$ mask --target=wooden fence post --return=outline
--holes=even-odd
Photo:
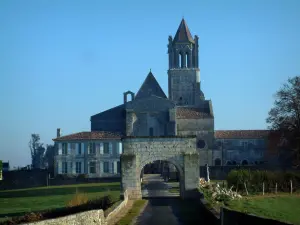
[[[249,195],[246,184],[244,181],[244,186],[248,197],[248,195]]]
[[[275,185],[275,194],[277,194],[277,182]]]
[[[263,183],[263,196],[264,194],[264,188],[265,190],[264,181]]]
[[[292,195],[292,191],[293,187],[292,184],[292,180],[290,180],[290,186],[291,190],[290,192]]]

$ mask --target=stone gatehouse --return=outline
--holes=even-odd
[[[196,136],[185,136],[141,137],[131,137],[127,136],[122,139],[124,152],[121,156],[122,189],[128,191],[129,199],[138,199],[142,198],[140,175],[144,167],[148,164],[158,160],[164,160],[175,166],[179,174],[180,180],[180,194],[181,198],[189,198],[193,197],[198,193],[197,190],[199,182],[199,154],[196,148]]]

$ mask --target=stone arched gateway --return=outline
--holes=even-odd
[[[142,198],[140,176],[141,172],[145,165],[146,165],[157,160],[163,160],[171,163],[177,168],[180,178],[180,196],[183,198],[191,198],[200,196],[198,190],[199,180],[199,155],[196,149],[196,136],[173,136],[169,137],[125,137],[122,139],[123,145],[123,153],[121,156],[121,166],[122,180],[121,185],[123,191],[127,190],[130,199],[138,199]]]

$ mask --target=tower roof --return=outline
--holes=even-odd
[[[165,94],[157,81],[151,71],[150,71],[142,85],[136,95],[135,99],[149,97],[152,95],[159,96],[157,97],[167,98]]]
[[[189,42],[194,43],[194,41],[187,25],[184,19],[182,19],[182,20],[177,31],[175,36],[174,39],[173,43],[180,42]]]

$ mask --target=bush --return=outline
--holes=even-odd
[[[86,194],[82,193],[79,192],[77,188],[76,187],[76,192],[73,197],[67,204],[68,207],[72,207],[82,205],[87,203],[88,201],[88,196]]]
[[[61,180],[66,180],[73,179],[77,176],[76,175],[68,174],[58,174],[56,177],[56,179]]]
[[[249,192],[261,192],[263,188],[263,182],[264,184],[264,188],[265,192],[274,192],[276,183],[277,183],[277,191],[285,192],[290,191],[290,179],[293,183],[293,191],[300,190],[300,173],[292,172],[283,172],[263,171],[257,170],[253,171],[249,170],[233,170],[228,174],[227,179],[228,187],[234,186],[236,191],[245,191],[244,183],[245,183]]]
[[[77,174],[76,180],[78,181],[82,181],[88,178],[88,175],[86,174],[79,174],[78,176]]]

